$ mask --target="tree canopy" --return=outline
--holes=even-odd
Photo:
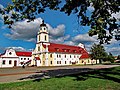
[[[90,53],[91,51],[90,57],[91,55],[91,59],[99,60],[100,63],[105,60],[108,55],[105,51],[104,47],[102,45],[98,44],[99,45],[95,44],[91,47]]]
[[[116,39],[119,40],[120,40],[120,27],[119,23],[120,18],[117,18],[113,16],[113,14],[118,13],[120,13],[120,1],[118,0],[12,0],[12,4],[10,4],[5,8],[0,10],[0,12],[4,17],[4,24],[8,24],[9,28],[11,28],[11,26],[14,22],[19,21],[26,19],[28,19],[28,22],[34,20],[38,14],[44,13],[46,10],[46,8],[48,8],[52,10],[58,10],[62,12],[65,12],[68,16],[72,14],[74,14],[78,16],[78,21],[80,25],[86,26],[90,26],[91,28],[88,33],[89,33],[89,36],[97,35],[99,40],[100,40],[101,45],[103,43],[109,43],[110,40],[115,36]],[[89,10],[89,6],[90,7],[94,9],[93,10]],[[90,15],[87,14],[88,12],[89,11],[91,12]],[[11,15],[7,15],[10,13],[11,13]],[[109,33],[109,34],[107,33],[108,31]],[[114,32],[115,31],[117,32]]]

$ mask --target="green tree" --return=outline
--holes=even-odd
[[[120,59],[120,55],[118,55],[117,59],[119,60]]]
[[[118,19],[112,16],[112,14],[117,13],[119,13],[120,9],[120,1],[118,0],[12,0],[12,4],[10,6],[10,4],[5,8],[0,10],[0,14],[1,12],[4,16],[4,23],[9,25],[9,28],[11,28],[11,26],[14,22],[26,19],[29,19],[29,21],[33,21],[36,17],[36,15],[40,14],[45,12],[46,8],[48,8],[52,10],[58,10],[62,12],[65,12],[68,16],[72,14],[72,13],[78,16],[78,21],[80,25],[86,26],[90,26],[91,28],[89,31],[89,36],[97,35],[99,40],[100,40],[101,45],[103,43],[109,43],[109,42],[112,38],[114,34],[113,33],[114,29],[115,30],[119,31],[119,28],[118,28],[120,25],[118,24],[120,19],[118,17]],[[120,40],[120,33],[119,35],[115,35],[115,38],[118,40]],[[8,15],[9,11],[10,13],[12,10],[12,13],[9,17]],[[91,7],[94,9],[90,11],[89,8],[89,7]],[[89,12],[90,12],[90,15],[86,14]],[[109,34],[107,34],[107,31],[109,31]]]
[[[107,61],[111,61],[109,62],[114,63],[115,58],[114,57],[110,52],[107,58]]]
[[[91,51],[91,58],[96,60],[96,65],[97,63],[97,61],[98,59],[101,64],[103,60],[104,61],[105,61],[107,56],[109,55],[105,52],[105,51],[104,47],[102,45],[98,44],[99,45],[95,44],[91,47],[90,53]]]

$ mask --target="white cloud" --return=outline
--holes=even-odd
[[[66,39],[67,41],[70,37],[70,35],[65,35],[67,36],[63,36],[56,38],[54,38],[50,37],[50,41],[54,43],[64,43]]]
[[[50,34],[50,36],[54,36],[54,38],[58,38],[59,37],[64,36],[65,30],[65,25],[61,24],[62,25],[59,25],[55,28],[50,27],[50,24],[49,26],[48,24],[49,27],[48,27]]]
[[[35,20],[28,23],[27,20],[20,22],[16,22],[16,23],[12,25],[11,33],[8,33],[4,35],[14,40],[20,40],[31,41],[29,42],[34,41],[34,42],[36,41],[36,37],[37,33],[39,30],[40,24],[42,23],[42,19],[40,18],[39,18],[35,19]],[[48,24],[47,23],[49,34],[50,32],[50,41],[52,42],[59,43],[57,42],[62,43],[63,43],[65,39],[66,40],[70,37],[69,35],[65,36],[64,34],[65,32],[65,25],[62,24],[57,26],[58,27],[54,28]]]
[[[0,4],[0,10],[3,10],[4,9],[3,5]]]
[[[65,41],[64,44],[70,45],[74,45],[76,44],[72,41]]]
[[[97,37],[95,36],[91,37],[87,34],[80,34],[72,38],[72,41],[76,43],[90,43],[97,42]]]
[[[114,13],[113,12],[112,17],[114,17],[119,20],[120,20],[120,12],[116,12],[118,13]]]
[[[108,54],[109,52],[115,55],[120,55],[120,47],[113,47],[111,48],[107,48],[106,52],[107,50]]]
[[[4,49],[7,49],[12,48],[17,51],[27,51],[25,48],[21,47],[8,47]]]
[[[39,18],[35,19],[35,20],[28,23],[27,20],[20,22],[16,22],[16,23],[12,25],[12,28],[11,33],[6,34],[6,36],[12,39],[18,40],[19,39],[29,41],[35,41],[35,38],[39,29],[39,26],[42,21],[42,19],[40,18]]]

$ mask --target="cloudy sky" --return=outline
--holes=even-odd
[[[21,22],[16,22],[13,26],[12,24],[12,29],[8,29],[6,25],[5,26],[2,19],[2,15],[0,15],[0,49],[0,53],[3,53],[6,48],[8,48],[12,47],[17,50],[25,51],[29,51],[35,48],[36,38],[37,33],[39,29],[39,27],[43,19],[45,19],[44,20],[48,27],[50,35],[50,41],[55,43],[59,43],[71,45],[78,45],[79,43],[83,43],[88,51],[89,51],[91,47],[94,43],[98,43],[97,38],[96,36],[92,37],[89,37],[87,33],[90,28],[89,27],[79,26],[77,22],[77,17],[74,15],[72,15],[68,16],[61,12],[56,11],[52,11],[48,10],[43,14],[39,15],[34,21],[34,22],[27,23],[27,20],[25,20]],[[112,54],[116,55],[120,54],[120,41],[116,41],[115,39],[112,39],[111,44],[107,45],[104,45],[107,52],[111,52]],[[0,0],[0,8],[2,8],[6,7],[7,4],[10,3],[11,0]],[[120,17],[120,13],[116,13],[118,14],[113,16]],[[92,10],[92,8],[89,9]]]

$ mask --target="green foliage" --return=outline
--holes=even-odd
[[[114,63],[115,59],[114,57],[110,52],[107,58],[109,62],[110,61],[112,63]]]
[[[4,15],[8,14],[11,10],[13,10],[20,13],[17,14],[17,13],[12,14],[11,17],[11,18],[4,19],[5,24],[11,25],[12,24],[17,21],[23,20],[25,19],[29,19],[29,21],[27,22],[33,21],[36,17],[36,15],[40,14],[45,12],[46,8],[48,8],[54,10],[60,10],[61,12],[65,12],[68,16],[72,14],[72,13],[78,16],[79,21],[77,21],[81,23],[79,24],[85,26],[90,26],[91,28],[90,32],[89,30],[89,36],[98,35],[98,39],[99,39],[101,44],[104,43],[109,43],[109,42],[112,38],[113,37],[113,33],[112,33],[115,29],[119,30],[119,26],[120,26],[118,23],[120,19],[118,18],[112,17],[113,12],[114,13],[118,13],[120,10],[120,1],[118,0],[12,0],[13,4],[12,5],[8,5],[4,10],[0,10],[0,14],[1,13]],[[120,40],[120,33],[118,36],[116,33],[115,38],[118,40]],[[90,10],[87,8],[92,7],[93,9],[94,10]],[[105,33],[108,31],[109,31],[109,34]],[[63,6],[61,6],[61,3],[63,3]],[[89,11],[90,15],[87,14]],[[12,21],[13,23],[10,22]],[[7,23],[6,22],[7,20]]]
[[[91,58],[96,60],[100,60],[99,61],[101,64],[103,60],[104,62],[107,56],[108,56],[106,52],[105,51],[104,47],[102,45],[98,44],[99,45],[95,44],[91,47],[90,53],[91,51]]]
[[[117,59],[120,59],[120,55],[118,55]]]

